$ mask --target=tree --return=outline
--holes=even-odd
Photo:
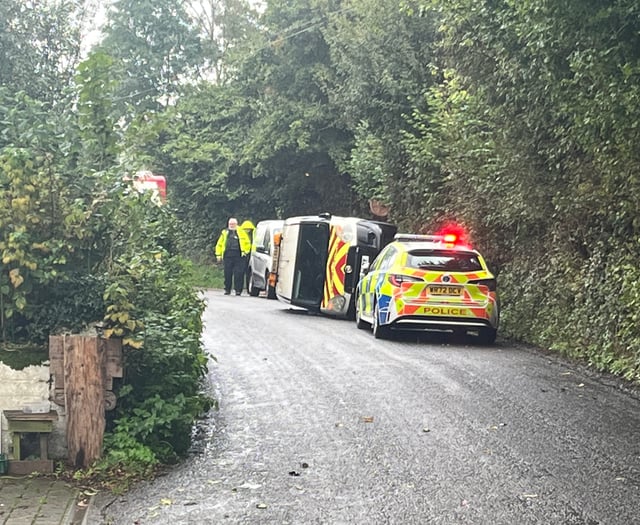
[[[246,97],[250,100],[255,119],[242,153],[244,161],[253,167],[252,176],[265,178],[269,186],[277,189],[272,195],[277,208],[284,214],[315,213],[328,210],[337,213],[350,213],[355,208],[348,175],[340,169],[340,162],[347,156],[352,137],[348,130],[341,124],[337,108],[330,102],[327,90],[328,81],[333,75],[329,49],[322,32],[327,17],[335,6],[335,2],[289,2],[275,1],[269,3],[260,21],[264,28],[262,45],[244,60],[239,71],[237,81]]]
[[[23,91],[33,99],[45,101],[53,105],[60,102],[66,89],[71,85],[75,67],[79,60],[82,26],[86,19],[89,2],[78,0],[59,0],[28,2],[17,0],[0,0],[0,10],[3,14],[0,20],[0,85],[15,93]]]
[[[436,35],[434,17],[420,16],[419,1],[398,2],[394,0],[354,0],[329,15],[328,23],[323,30],[327,40],[336,74],[329,80],[328,97],[336,107],[344,125],[356,135],[356,142],[347,163],[342,167],[350,172],[360,194],[369,199],[374,198],[387,202],[404,200],[407,195],[403,174],[407,171],[406,156],[402,144],[403,134],[412,131],[408,118],[414,108],[425,108],[423,94],[433,83],[432,66]],[[400,218],[405,210],[395,206],[395,217]]]
[[[149,111],[157,111],[171,102],[180,90],[182,85],[192,77],[202,63],[200,40],[184,7],[184,3],[178,0],[146,1],[132,0],[118,0],[110,7],[107,24],[104,29],[105,36],[99,47],[102,51],[115,59],[118,82],[117,100],[120,116],[130,121],[133,113],[124,108],[131,107],[134,114]]]
[[[637,376],[639,354],[637,325],[633,320],[639,294],[638,287],[630,285],[638,275],[631,261],[638,257],[639,223],[637,219],[638,185],[638,108],[640,94],[636,80],[640,55],[637,2],[625,0],[567,2],[561,5],[531,1],[514,2],[462,1],[425,2],[425,7],[435,8],[442,29],[438,63],[446,81],[428,94],[432,110],[416,115],[415,123],[420,137],[412,142],[412,157],[417,166],[429,156],[438,163],[442,184],[432,187],[432,197],[471,222],[489,248],[485,253],[499,262],[504,304],[503,332],[534,342],[586,356],[597,366],[625,372],[630,377]],[[426,183],[435,179],[423,171],[419,178]],[[559,283],[567,284],[550,295],[549,291]]]
[[[234,63],[251,50],[250,45],[255,38],[258,31],[257,17],[258,13],[247,0],[193,0],[188,3],[188,11],[200,32],[205,60],[202,70],[204,77],[217,83],[222,84],[232,80],[235,70]]]
[[[79,150],[79,164],[85,173],[105,171],[115,165],[118,152],[118,140],[119,136],[116,123],[117,117],[113,109],[113,102],[117,95],[118,83],[114,74],[114,58],[104,53],[99,51],[90,55],[90,57],[78,66],[78,73],[76,77],[77,91],[78,120],[79,132],[82,137],[82,146]]]

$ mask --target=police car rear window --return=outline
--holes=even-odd
[[[435,271],[462,272],[469,272],[483,270],[482,266],[476,254],[467,252],[460,252],[427,250],[415,250],[408,253],[407,262],[407,266],[414,268]]]

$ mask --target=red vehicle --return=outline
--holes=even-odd
[[[138,171],[133,178],[133,187],[140,192],[151,191],[155,200],[161,204],[166,203],[166,178],[162,175],[155,174],[150,171]]]

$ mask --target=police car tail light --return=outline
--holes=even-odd
[[[496,292],[497,284],[495,279],[479,279],[477,280],[470,280],[469,279],[468,284],[472,284],[481,287],[485,287],[489,290],[487,291],[492,291]]]
[[[417,277],[399,274],[389,274],[388,279],[389,283],[396,287],[400,287],[404,283],[411,283],[420,282],[424,279]]]

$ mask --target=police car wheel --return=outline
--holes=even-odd
[[[497,334],[497,330],[492,328],[484,328],[479,331],[479,340],[480,344],[491,345],[495,342]]]
[[[372,328],[373,334],[376,339],[383,339],[389,337],[389,328],[385,326],[381,326],[379,320],[379,312],[377,302],[374,304],[373,317],[373,321]]]
[[[360,310],[359,301],[356,297],[355,306],[355,313],[356,327],[359,329],[366,329],[370,326],[366,321],[362,320],[360,313]]]

